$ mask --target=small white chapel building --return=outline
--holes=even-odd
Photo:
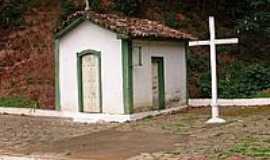
[[[80,112],[93,114],[102,113],[117,115],[129,115],[135,113],[162,110],[187,104],[187,78],[186,55],[187,41],[194,38],[191,35],[168,27],[158,22],[145,19],[132,18],[109,14],[98,14],[91,11],[75,13],[66,23],[67,25],[58,31],[55,42],[56,78],[56,106],[58,110],[68,112]]]

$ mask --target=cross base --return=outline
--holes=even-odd
[[[216,117],[210,119],[205,123],[210,124],[219,124],[227,122],[223,119]]]

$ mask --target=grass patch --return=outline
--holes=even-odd
[[[256,98],[270,98],[270,90],[265,90],[267,91],[259,92],[256,96]]]
[[[154,117],[150,115],[143,118],[144,123],[145,122],[150,122],[153,118]]]
[[[174,122],[176,123],[168,124],[162,124],[161,127],[162,130],[166,130],[172,132],[174,132],[176,134],[181,134],[188,130],[191,126],[181,122]]]
[[[0,106],[2,107],[6,107],[23,108],[39,108],[38,102],[25,98],[21,97],[0,97]]]
[[[242,142],[238,144],[237,144],[231,148],[228,152],[229,156],[231,154],[240,154],[246,156],[252,157],[265,158],[270,158],[270,144],[268,142],[258,141],[245,141],[247,142]]]

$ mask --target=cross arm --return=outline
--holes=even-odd
[[[210,45],[210,41],[204,40],[206,41],[193,41],[189,42],[189,46],[199,46],[206,45]]]
[[[216,45],[225,44],[236,44],[240,41],[239,40],[238,38],[233,38],[229,39],[218,39],[214,40],[214,42]],[[199,46],[210,45],[211,42],[207,40],[203,41],[193,41],[189,42],[189,46]]]
[[[233,38],[229,39],[219,39],[215,40],[215,44],[236,44],[240,41],[239,40],[238,38]]]

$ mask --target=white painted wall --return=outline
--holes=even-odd
[[[133,41],[133,46],[142,46],[143,62],[143,66],[134,66],[133,74],[134,104],[135,108],[143,107],[152,106],[152,80],[151,57],[164,57],[164,64],[165,86],[165,93],[166,103],[174,99],[179,99],[179,104],[186,104],[186,66],[185,47],[184,43],[178,42],[173,42],[151,41]]]
[[[121,40],[117,39],[117,35],[112,32],[102,28],[90,22],[86,21],[81,24],[66,35],[60,39],[59,57],[60,63],[60,91],[61,109],[64,111],[79,112],[78,99],[78,93],[77,70],[77,52],[89,49],[101,51],[102,83],[102,89],[103,113],[123,114],[124,113],[122,89],[123,89],[122,82],[122,67],[121,44]]]

